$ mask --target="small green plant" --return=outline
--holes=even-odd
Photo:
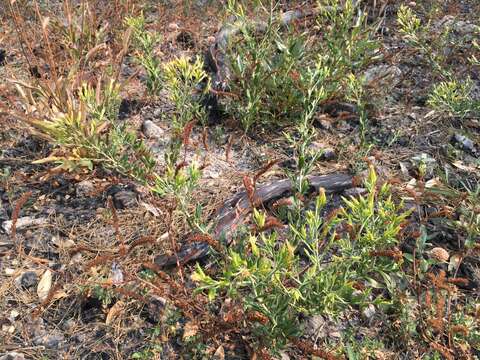
[[[443,44],[439,41],[434,42],[430,39],[428,30],[429,26],[428,24],[422,26],[420,18],[416,15],[410,7],[402,4],[399,8],[397,15],[397,19],[399,26],[399,31],[407,43],[414,48],[418,49],[422,55],[426,57],[429,63],[437,74],[443,77],[449,77],[448,69],[443,66],[444,60],[438,48],[441,48]]]
[[[155,160],[143,142],[137,138],[136,134],[126,129],[125,125],[117,123],[118,110],[120,102],[119,91],[119,84],[112,80],[100,81],[94,89],[91,85],[84,84],[77,89],[73,88],[69,79],[60,79],[54,83],[40,83],[36,88],[16,81],[17,88],[27,106],[27,114],[18,116],[30,123],[37,134],[60,147],[52,155],[47,158],[36,161],[36,163],[53,162],[59,164],[59,168],[74,170],[80,167],[85,167],[91,169],[96,165],[100,165],[105,168],[133,178],[145,183],[155,165]]]
[[[196,163],[183,167],[179,166],[174,163],[167,164],[165,174],[162,176],[156,175],[154,187],[152,185],[152,192],[160,196],[173,195],[177,201],[177,208],[184,217],[190,228],[194,231],[202,233],[207,233],[201,218],[202,212],[202,206],[198,203],[193,213],[190,208],[191,202],[191,196],[198,183],[201,173]]]
[[[173,116],[173,127],[178,136],[189,122],[198,121],[205,126],[207,119],[207,114],[206,109],[201,103],[206,93],[208,93],[210,84],[208,75],[203,69],[204,67],[203,62],[200,58],[196,58],[194,62],[187,58],[179,58],[164,65],[165,86],[169,92],[169,96],[175,106],[175,112]]]
[[[360,140],[362,145],[364,145],[366,141],[366,134],[368,127],[368,117],[366,108],[367,104],[366,98],[365,89],[362,79],[358,78],[354,74],[350,74],[346,79],[347,95],[347,99],[355,103],[357,106],[359,116],[360,132]]]
[[[156,96],[163,89],[163,75],[161,62],[155,52],[155,48],[161,37],[157,33],[146,30],[145,21],[143,14],[136,17],[127,17],[125,21],[127,25],[133,29],[133,42],[137,50],[137,55],[136,59],[146,72],[147,78],[146,83],[149,93]]]
[[[428,104],[433,108],[461,118],[472,115],[475,116],[480,114],[480,100],[474,100],[471,95],[472,91],[472,83],[469,81],[460,82],[456,80],[449,81],[441,82],[435,85],[432,92],[429,97]]]
[[[99,285],[97,285],[92,288],[92,296],[97,299],[101,301],[104,307],[108,307],[113,301],[114,296],[114,292],[109,288],[106,288]]]

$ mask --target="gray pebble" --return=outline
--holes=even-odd
[[[33,271],[27,271],[21,275],[20,282],[21,286],[25,289],[27,289],[35,286],[38,282],[38,275]]]

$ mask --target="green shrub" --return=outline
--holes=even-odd
[[[36,161],[36,163],[53,162],[58,163],[60,168],[74,170],[80,167],[86,167],[91,169],[96,165],[115,171],[144,183],[155,165],[155,161],[144,143],[137,138],[136,134],[128,130],[125,125],[117,122],[118,110],[120,103],[119,84],[113,80],[100,81],[95,88],[87,84],[82,84],[78,89],[72,86],[73,81],[66,79],[60,79],[55,83],[44,82],[35,87],[17,82],[17,88],[27,108],[27,116],[22,116],[35,130],[37,134],[57,145],[58,149],[50,157]]]
[[[471,115],[476,116],[480,113],[480,100],[474,100],[471,95],[472,91],[472,83],[468,81],[464,82],[460,82],[456,80],[449,81],[441,82],[434,86],[433,90],[428,99],[428,103],[431,107],[440,111],[448,113],[448,114],[460,117],[471,116]]]
[[[324,220],[321,214],[327,200],[323,191],[317,196],[314,209],[303,211],[302,222],[289,225],[288,235],[283,237],[279,231],[252,233],[243,238],[236,248],[229,249],[218,276],[210,277],[198,264],[193,279],[199,283],[198,291],[206,291],[211,301],[221,293],[240,302],[247,313],[255,312],[261,314],[265,321],[254,322],[253,327],[260,345],[275,351],[285,346],[289,338],[301,333],[299,315],[325,314],[338,317],[346,308],[353,306],[363,307],[371,303],[385,303],[386,299],[379,292],[371,293],[371,287],[395,291],[395,280],[391,275],[399,271],[401,252],[392,249],[398,244],[397,236],[408,213],[401,212],[401,206],[394,203],[390,196],[388,185],[383,185],[378,191],[375,173],[372,168],[366,185],[369,192],[366,197],[344,200],[346,207],[337,215]],[[257,230],[266,225],[266,215],[255,210],[254,217]],[[357,284],[367,285],[363,291],[356,290]],[[341,232],[339,228],[349,228],[348,232]]]
[[[138,62],[145,70],[147,77],[146,83],[148,92],[155,96],[163,89],[163,77],[161,61],[155,53],[155,47],[161,38],[157,33],[146,30],[145,21],[143,15],[136,17],[127,17],[125,21],[128,26],[132,28],[133,32],[133,42],[137,50],[136,58]]]
[[[209,78],[207,74],[203,69],[203,62],[199,57],[192,62],[187,58],[179,58],[164,65],[163,72],[164,70],[165,85],[171,99],[175,106],[175,111],[172,120],[174,130],[178,133],[182,131],[187,124],[192,121],[199,121],[205,125],[207,118],[206,108],[201,103],[205,95],[209,90]]]
[[[297,123],[301,120],[303,106],[310,85],[308,73],[320,64],[324,66],[328,75],[321,84],[326,95],[323,101],[343,98],[347,92],[344,80],[351,73],[357,74],[377,56],[378,42],[373,39],[373,28],[366,24],[366,16],[352,0],[341,2],[337,0],[320,1],[319,12],[315,22],[322,31],[321,38],[310,29],[300,33],[280,19],[275,8],[266,9],[261,5],[256,11],[268,19],[264,21],[254,21],[247,18],[243,7],[234,1],[229,2],[229,12],[235,20],[231,23],[232,34],[237,32],[236,36],[229,36],[226,48],[226,59],[229,93],[222,100],[228,112],[247,130],[254,125],[283,124],[290,122]]]

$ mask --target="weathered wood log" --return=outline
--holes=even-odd
[[[236,229],[245,222],[248,215],[252,210],[246,191],[241,191],[225,202],[225,203],[218,211],[213,221],[214,227],[213,235],[216,240],[221,241],[228,246],[231,242]],[[208,244],[204,243],[190,243],[183,246],[176,256],[171,256],[161,255],[156,257],[154,261],[158,266],[163,267],[175,265],[178,257],[179,262],[183,264],[192,261],[202,259],[208,255],[210,248]],[[345,174],[330,174],[332,175],[314,176],[308,177],[310,185],[310,191],[317,191],[321,188],[325,189],[325,193],[338,193],[352,187],[352,176]],[[283,179],[274,181],[270,183],[257,187],[254,194],[255,202],[260,206],[266,203],[292,194],[292,185],[290,179]]]

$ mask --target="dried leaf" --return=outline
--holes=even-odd
[[[115,318],[122,312],[125,306],[125,304],[123,301],[119,300],[111,307],[106,317],[105,323],[106,325],[110,325]]]
[[[160,216],[160,210],[156,207],[150,204],[143,202],[141,202],[141,205],[149,212],[153,215],[157,217]]]
[[[197,324],[195,322],[191,321],[187,323],[186,324],[184,328],[183,339],[184,340],[186,340],[196,335],[197,334],[199,329]]]
[[[43,301],[47,299],[49,293],[52,286],[52,274],[51,270],[47,269],[43,274],[38,284],[37,289],[37,294],[40,300]]]
[[[213,356],[215,360],[224,360],[225,358],[225,354],[223,346],[219,346],[215,352]]]
[[[434,247],[430,252],[430,256],[440,262],[446,262],[449,260],[450,256],[448,252],[444,249],[440,247]]]

